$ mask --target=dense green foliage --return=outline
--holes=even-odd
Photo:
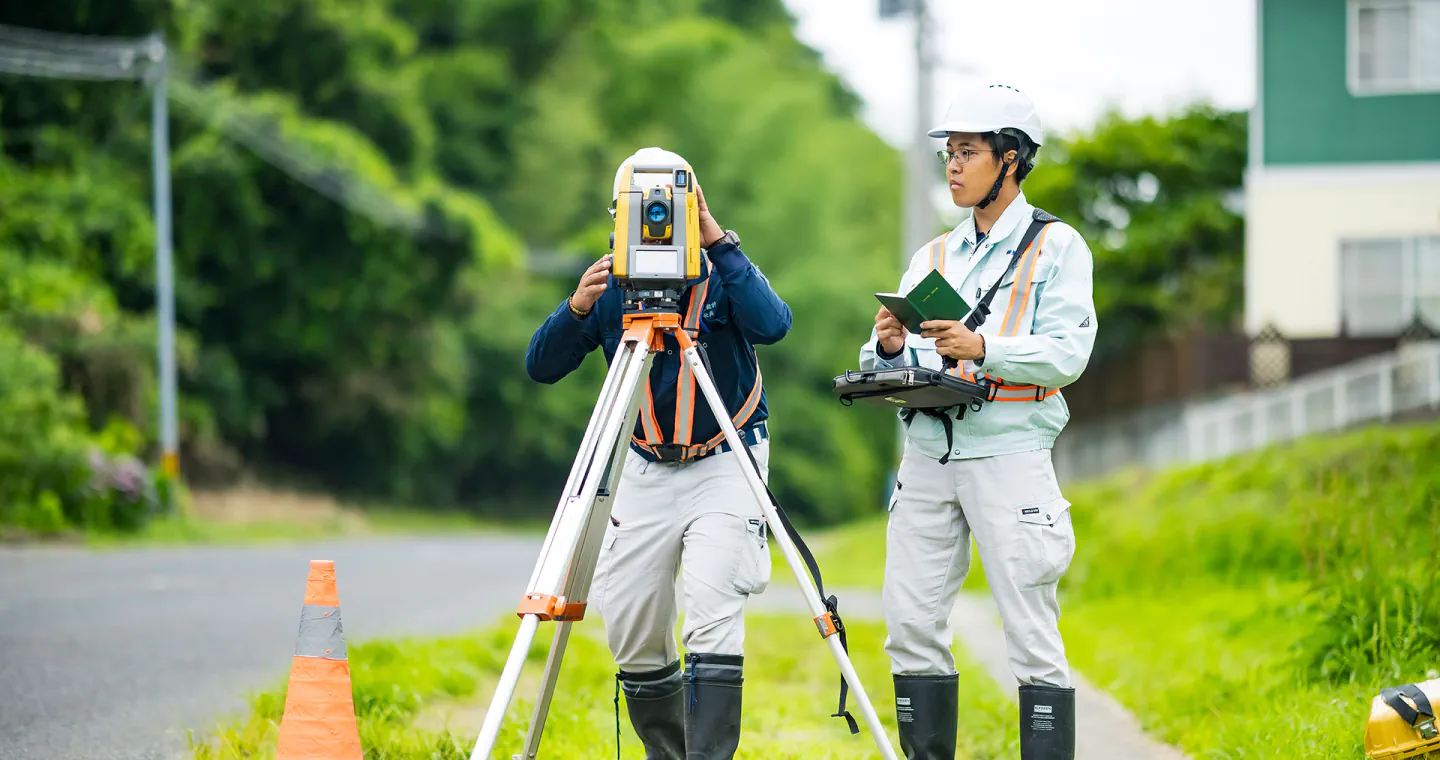
[[[842,409],[829,393],[829,379],[852,364],[874,316],[868,293],[895,285],[901,158],[857,119],[857,99],[795,38],[781,0],[418,0],[287,0],[257,5],[235,0],[119,0],[106,4],[61,0],[19,7],[6,22],[53,31],[136,36],[163,29],[177,62],[171,122],[183,470],[190,479],[218,481],[247,469],[361,497],[457,506],[493,514],[545,511],[575,451],[604,370],[599,354],[554,388],[530,382],[521,368],[529,335],[574,285],[574,276],[528,272],[529,250],[570,252],[577,273],[607,246],[609,189],[616,164],[635,149],[655,143],[679,151],[695,166],[717,220],[741,233],[746,250],[792,307],[796,326],[782,343],[759,350],[774,417],[776,493],[800,521],[839,521],[876,507],[894,458],[894,421],[880,410]],[[128,424],[127,452],[154,459],[157,435],[148,91],[136,84],[7,78],[0,108],[0,264],[8,275],[0,322],[59,368],[48,394],[83,398],[88,431]],[[1243,160],[1243,120],[1201,109],[1169,121],[1107,122],[1095,136],[1048,147],[1027,188],[1032,198],[1097,236],[1119,225],[1103,212],[1147,171],[1160,179],[1155,213],[1132,201],[1126,241],[1107,243],[1096,262],[1125,275],[1096,277],[1103,335],[1135,337],[1185,319],[1170,303],[1217,311],[1236,308],[1233,259],[1238,218],[1214,206]],[[256,120],[262,132],[334,168],[323,177],[297,181],[215,126],[234,115]],[[314,191],[312,181],[368,191],[419,227],[395,228]],[[1220,273],[1192,285],[1171,283],[1171,258]]]
[[[1089,134],[1042,148],[1040,164],[1024,184],[1028,199],[1074,225],[1083,233],[1094,254],[1098,331],[1094,357],[1098,358],[1122,353],[1149,338],[1198,326],[1223,329],[1235,327],[1242,298],[1244,231],[1238,205],[1246,158],[1246,113],[1222,111],[1201,103],[1170,117],[1147,116],[1130,121],[1110,113]]]

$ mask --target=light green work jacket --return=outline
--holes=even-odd
[[[1002,276],[1014,254],[1023,257],[1006,276],[992,301],[988,317],[977,331],[984,336],[986,349],[983,365],[967,359],[954,372],[1001,380],[1008,388],[1000,394],[1007,400],[985,403],[979,411],[968,409],[953,424],[951,459],[976,458],[1050,448],[1071,417],[1060,389],[1078,379],[1090,359],[1097,327],[1092,294],[1092,254],[1077,230],[1062,222],[1052,222],[1043,229],[1027,252],[1015,251],[1030,222],[1034,208],[1021,193],[1011,202],[978,246],[973,217],[914,253],[897,292],[905,293],[935,268],[973,305]],[[877,339],[874,327],[860,351],[861,369],[919,366],[941,370],[943,359],[935,350],[933,340],[907,333],[902,354],[888,361],[877,354]],[[908,446],[938,461],[946,452],[945,433],[940,420],[917,413],[907,427]]]

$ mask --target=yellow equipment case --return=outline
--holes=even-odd
[[[1421,683],[1383,689],[1372,701],[1372,708],[1366,725],[1364,739],[1367,760],[1409,760],[1420,758],[1427,760],[1440,760],[1440,728],[1436,721],[1435,705],[1440,705],[1440,678]]]

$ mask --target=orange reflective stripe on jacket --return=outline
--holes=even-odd
[[[1034,281],[1034,276],[1043,244],[1050,227],[1046,225],[1027,250],[1023,252],[1022,257],[1016,268],[1016,277],[1012,284],[1011,297],[1001,324],[1000,336],[1014,336],[1019,332]],[[1007,384],[1000,378],[993,378],[998,385],[992,401],[1006,402],[1041,401],[1059,392],[1059,389],[1046,389],[1039,386],[1021,384],[1017,385]]]
[[[1000,335],[1014,336],[1017,332],[1026,309],[1037,263],[1049,226],[1046,225],[1028,249],[1023,253],[1021,261],[1017,265],[1015,278],[1012,284],[1012,292],[1005,316],[1002,321]],[[1018,301],[1020,309],[1016,310],[1017,296],[1021,296]],[[1015,318],[1012,324],[1011,318],[1013,314]]]
[[[938,270],[941,275],[944,275],[945,257],[945,243],[948,238],[949,232],[936,238],[930,244],[930,264],[932,269]]]

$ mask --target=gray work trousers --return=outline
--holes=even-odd
[[[609,646],[619,669],[632,673],[661,668],[679,658],[674,632],[678,617],[675,580],[683,570],[685,622],[682,632],[686,651],[743,656],[745,603],[749,595],[761,593],[768,585],[772,568],[764,516],[732,452],[720,452],[689,463],[649,463],[631,450],[627,454],[592,585],[591,600],[604,624]],[[769,439],[751,447],[763,479],[768,482]]]
[[[955,672],[949,617],[970,566],[971,535],[978,546],[985,576],[1002,620],[1011,669],[1018,683],[1071,687],[1070,671],[1058,627],[1057,583],[1068,570],[1076,548],[1068,501],[1061,494],[1048,449],[985,458],[952,460],[943,465],[907,446],[897,475],[897,487],[890,502],[882,605],[887,625],[886,649],[895,675],[948,675]]]

